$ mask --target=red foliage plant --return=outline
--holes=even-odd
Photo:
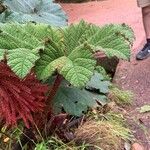
[[[24,123],[26,127],[29,127],[30,123],[34,122],[33,121],[33,117],[32,114],[37,112],[41,112],[44,110],[46,97],[45,95],[48,89],[47,85],[42,84],[36,79],[34,74],[30,74],[23,80],[19,79],[11,70],[5,63],[1,62],[0,65],[0,117],[5,121],[7,125],[17,125],[18,120],[23,120]]]

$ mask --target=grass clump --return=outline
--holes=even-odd
[[[132,92],[130,91],[126,91],[120,90],[120,89],[116,87],[112,87],[110,90],[109,94],[109,98],[114,101],[119,105],[130,105],[132,102],[134,96]]]
[[[107,113],[102,115],[98,113],[93,114],[97,116],[97,117],[92,116],[87,118],[87,120],[75,130],[75,139],[72,141],[68,143],[64,143],[61,139],[56,136],[57,137],[52,137],[44,141],[37,144],[35,150],[84,150],[120,150],[122,147],[123,141],[127,141],[132,139],[132,135],[130,130],[126,127],[126,122],[122,114],[116,113],[111,111]]]
[[[4,125],[0,130],[0,150],[10,150],[12,149],[12,145],[14,141],[16,141],[20,142],[20,136],[22,132],[21,130],[23,130],[23,126],[21,125],[17,126],[19,127],[9,128],[9,127]]]
[[[133,136],[130,130],[126,125],[127,124],[125,119],[123,115],[120,113],[118,113],[111,111],[109,112],[105,115],[107,121],[110,122],[115,126],[116,126],[115,130],[114,131],[116,134],[117,135],[121,137],[121,140],[122,138],[125,142],[126,140],[131,141],[133,137]]]
[[[129,140],[131,140],[132,136],[131,132],[125,125],[125,120],[124,120],[122,115],[120,114],[115,114],[114,112],[110,112],[104,116],[103,119],[98,120],[100,121],[90,120],[86,122],[76,130],[75,134],[76,136],[76,142],[79,143],[84,142],[97,147],[100,149],[105,150],[120,150],[122,145],[123,139],[124,141]],[[92,150],[98,150],[98,149],[93,148]]]
[[[101,121],[97,122],[91,120],[91,121],[86,122],[84,125],[77,129],[76,134],[76,139],[77,143],[84,142],[88,143],[92,145],[94,145],[102,149],[106,150],[119,150],[121,146],[121,138],[115,135],[114,128],[113,130],[113,125],[110,123]]]
[[[77,146],[74,142],[74,141],[68,143],[64,143],[62,140],[57,137],[51,137],[49,140],[45,141],[42,142],[37,144],[34,150],[88,150],[86,149],[90,146],[87,144],[82,143],[80,146]]]

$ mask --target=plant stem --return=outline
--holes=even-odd
[[[55,96],[58,90],[63,79],[63,78],[59,73],[56,77],[56,78],[53,85],[51,89],[48,97],[46,103],[48,107],[51,105],[51,102]]]

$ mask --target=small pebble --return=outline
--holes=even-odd
[[[132,146],[132,149],[130,150],[144,150],[144,147],[138,143],[134,143]]]

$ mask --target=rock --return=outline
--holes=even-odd
[[[131,143],[127,142],[125,142],[124,147],[125,150],[131,150]]]
[[[107,73],[111,74],[112,78],[114,76],[117,66],[119,62],[119,59],[115,57],[109,58],[106,56],[102,58],[101,59],[97,58],[97,63],[103,67],[106,71]]]
[[[134,143],[132,146],[132,149],[130,150],[144,150],[144,147],[138,143]]]

